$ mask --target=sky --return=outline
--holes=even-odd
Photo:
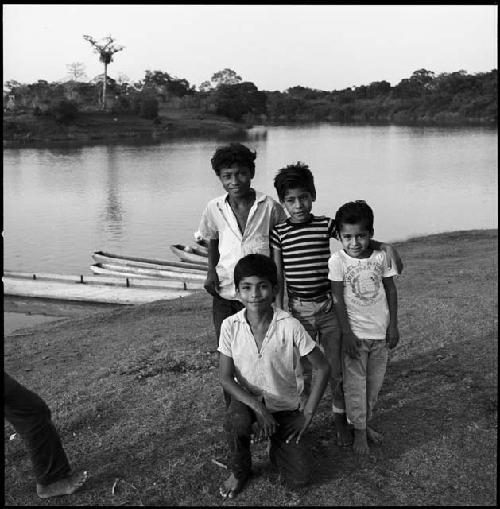
[[[251,81],[261,90],[284,90],[297,85],[324,90],[338,90],[384,80],[394,86],[417,70],[424,68],[436,74],[464,70],[470,73],[487,72],[497,67],[497,5],[180,5],[137,5],[3,4],[3,81],[14,79],[22,83],[32,83],[42,79],[52,82],[68,79],[67,65],[76,62],[84,63],[88,80],[103,72],[103,67],[83,33],[100,40],[109,35],[126,48],[116,54],[108,69],[109,76],[116,78],[123,74],[132,81],[143,79],[145,70],[161,70],[198,86],[222,68],[232,68],[246,81]]]

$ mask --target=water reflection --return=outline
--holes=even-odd
[[[121,201],[119,171],[119,164],[117,150],[117,146],[108,146],[105,153],[106,159],[105,201],[104,206],[99,215],[99,219],[105,223],[105,230],[110,233],[113,240],[118,240],[122,237],[123,231],[123,209]]]

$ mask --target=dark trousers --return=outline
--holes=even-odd
[[[69,475],[71,469],[59,436],[51,420],[51,412],[47,405],[39,396],[16,381],[6,373],[4,373],[4,414],[6,419],[25,442],[28,449],[37,483],[43,486],[50,484]]]
[[[213,296],[213,320],[216,336],[217,346],[218,348],[222,322],[228,317],[243,309],[243,305],[240,301],[224,299],[217,295],[218,296]],[[224,400],[227,408],[230,402],[230,395],[223,389]]]
[[[296,445],[296,438],[291,440],[287,445],[284,429],[288,423],[292,422],[300,416],[300,410],[282,411],[272,413],[273,417],[279,424],[278,430],[271,438],[271,445],[269,454],[271,462],[277,469],[286,485],[290,487],[302,487],[309,481],[311,473],[311,463],[312,459],[309,448],[302,440]],[[230,451],[229,463],[228,467],[237,479],[245,479],[250,475],[251,467],[250,437],[252,433],[252,425],[256,420],[255,414],[249,407],[238,400],[232,398],[225,417],[224,428]]]

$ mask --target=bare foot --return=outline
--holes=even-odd
[[[367,427],[366,432],[368,442],[369,441],[377,445],[381,443],[383,439],[383,437],[382,433],[375,431],[373,428]]]
[[[345,413],[334,413],[334,419],[336,431],[337,445],[340,447],[346,447],[352,444],[353,440],[351,431],[348,425]]]
[[[237,479],[232,473],[229,478],[221,485],[219,490],[222,497],[225,498],[233,498],[240,492],[244,485],[247,479]]]
[[[353,450],[356,454],[361,455],[368,455],[370,451],[368,446],[367,439],[367,434],[366,429],[354,429],[354,435]]]
[[[74,472],[67,477],[54,482],[46,486],[43,486],[37,483],[37,493],[40,498],[48,498],[61,495],[69,495],[73,493],[86,482],[88,475],[87,471],[83,471],[79,470],[79,471]]]

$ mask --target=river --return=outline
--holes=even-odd
[[[146,257],[176,259],[168,247],[174,243],[190,243],[207,200],[222,194],[222,188],[210,165],[210,159],[219,141],[191,138],[144,145],[109,145],[78,147],[4,149],[3,185],[4,213],[4,268],[15,271],[90,274],[91,253],[97,250]],[[348,200],[365,199],[375,212],[375,239],[387,241],[403,240],[410,237],[447,231],[498,227],[497,206],[498,129],[475,127],[455,127],[371,126],[319,124],[306,126],[254,127],[243,142],[257,152],[254,188],[276,197],[272,181],[277,169],[299,160],[308,164],[314,174],[318,195],[313,210],[316,214],[334,215],[338,207]]]

